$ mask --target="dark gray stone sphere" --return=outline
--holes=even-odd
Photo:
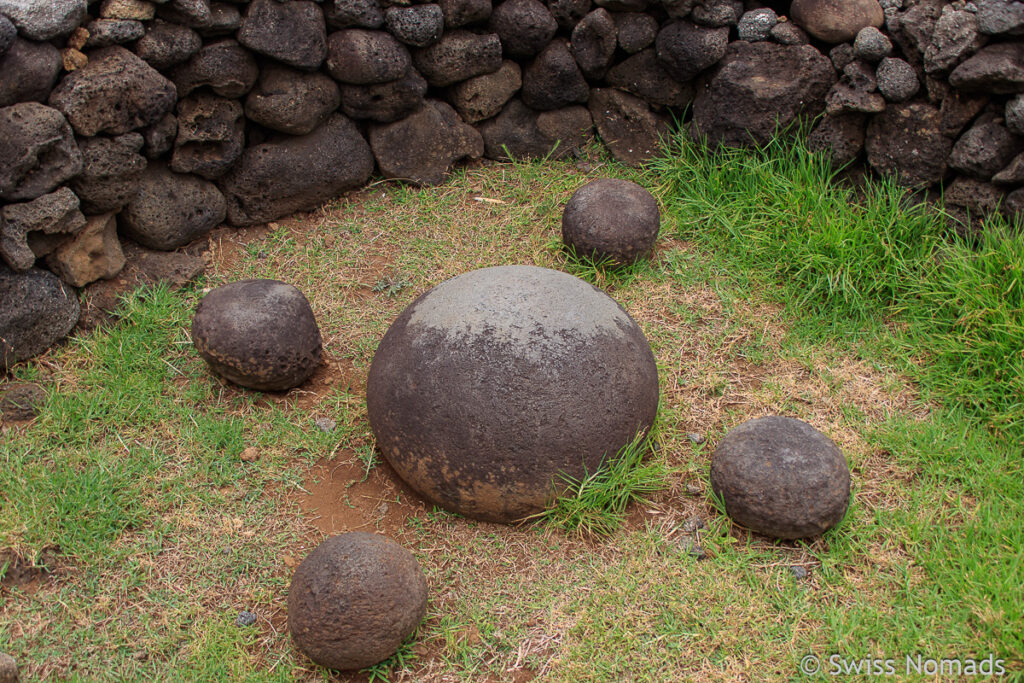
[[[844,456],[830,439],[810,425],[795,418],[769,416],[744,422],[727,433],[720,442],[712,457],[710,481],[715,493],[723,498],[727,512],[737,523],[761,534],[783,539],[794,539],[820,535],[834,526],[842,519],[848,507],[850,491],[850,473]]]
[[[596,259],[608,259],[623,263],[631,263],[649,253],[655,242],[660,228],[660,215],[657,201],[646,189],[630,181],[615,179],[597,179],[585,185],[574,193],[564,209],[562,221],[563,243],[574,248],[577,254],[584,254]]]
[[[314,315],[306,298],[296,287],[276,280],[257,279],[240,281],[219,287],[208,293],[198,305],[192,324],[192,341],[213,372],[230,381],[245,387],[262,391],[283,391],[297,386],[310,377],[320,363],[322,346],[320,333]]]
[[[419,564],[410,552],[387,537],[365,532],[351,532],[328,538],[309,554],[296,570],[288,594],[288,626],[293,640],[298,649],[319,665],[332,669],[347,670],[369,667],[393,655],[421,621],[425,613],[427,600],[427,583]]]
[[[606,454],[612,455],[653,423],[659,402],[656,362],[642,330],[614,300],[590,284],[565,273],[531,266],[502,266],[472,271],[442,283],[418,298],[394,321],[377,350],[368,377],[367,402],[369,419],[379,447],[399,475],[424,497],[450,510],[481,520],[510,522],[540,511],[565,488],[560,472],[576,479],[599,468]]]

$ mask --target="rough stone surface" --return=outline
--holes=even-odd
[[[139,57],[120,46],[111,46],[93,52],[86,66],[67,75],[50,94],[49,104],[64,114],[77,134],[87,136],[103,133],[117,135],[156,123],[175,106],[176,97],[175,86]]]
[[[385,23],[389,32],[403,43],[417,47],[424,47],[439,41],[444,27],[444,20],[441,6],[437,4],[421,4],[407,7],[389,7],[385,12]]]
[[[711,28],[701,27],[685,21],[677,21],[666,25],[658,34],[656,41],[657,56],[670,74],[679,81],[689,81],[702,71],[714,65],[725,56],[728,45],[728,28]]]
[[[356,27],[373,29],[380,28],[384,23],[383,10],[377,0],[327,0],[323,5],[325,18],[329,26],[340,28]]]
[[[546,5],[560,28],[564,30],[571,31],[577,22],[590,11],[592,4],[592,0],[546,0]]]
[[[41,254],[32,249],[28,238],[41,235],[61,237],[73,234],[83,227],[86,221],[79,208],[79,200],[70,189],[63,187],[54,192],[41,196],[29,202],[9,204],[0,208],[0,256],[14,271],[21,272],[30,269]]]
[[[774,41],[784,45],[801,45],[810,43],[810,39],[807,33],[792,21],[780,21],[770,30],[770,36]]]
[[[476,123],[497,115],[508,101],[520,90],[522,83],[521,67],[513,60],[504,60],[500,69],[491,74],[480,75],[452,86],[448,94],[449,101],[467,123]]]
[[[518,99],[512,99],[498,115],[480,126],[487,158],[498,160],[540,158],[560,159],[585,146],[593,139],[593,122],[589,112],[584,106],[573,106],[545,112],[537,112],[527,107]]]
[[[705,88],[695,99],[692,133],[699,139],[706,136],[709,143],[738,147],[766,144],[779,128],[784,128],[800,117],[813,117],[823,111],[825,96],[837,79],[829,60],[811,46],[784,46],[769,42],[749,43],[740,41],[733,44]]]
[[[221,176],[240,158],[245,144],[243,108],[238,100],[224,98],[208,93],[196,93],[178,101],[177,135],[174,145],[174,151],[169,164],[172,171],[179,173],[194,173],[208,179],[214,179]]]
[[[524,59],[536,55],[549,43],[556,33],[558,25],[551,13],[539,0],[505,0],[501,4],[497,5],[491,14],[489,22],[490,28],[499,36],[505,56],[516,59]]]
[[[0,0],[0,14],[4,15],[15,25],[22,36],[31,40],[46,41],[70,33],[82,23],[86,13],[87,0]]]
[[[807,139],[807,147],[813,151],[818,151],[828,153],[834,166],[839,167],[851,162],[859,156],[864,147],[865,135],[865,117],[861,114],[853,113],[826,116],[819,120]]]
[[[0,264],[0,301],[4,301],[4,306],[0,306],[0,373],[6,373],[15,362],[31,358],[41,353],[68,334],[77,321],[80,313],[80,305],[75,291],[49,271],[33,268],[23,273],[16,273]]]
[[[994,121],[978,123],[967,131],[955,144],[949,157],[949,167],[981,180],[988,180],[1008,165],[1013,158],[1024,149],[1024,138],[1013,133],[1004,126]]]
[[[305,296],[295,286],[274,280],[257,279],[239,281],[218,287],[206,294],[198,305],[191,327],[191,336],[196,349],[215,374],[240,386],[261,391],[285,391],[300,385],[310,377],[321,362],[322,342],[314,314]]]
[[[196,176],[174,173],[162,164],[154,163],[142,174],[135,194],[119,216],[120,226],[125,235],[147,247],[160,250],[171,250],[183,246],[207,233],[222,222],[225,216],[225,201],[219,190],[211,183]]]
[[[858,58],[871,62],[877,62],[886,57],[890,56],[893,50],[893,45],[890,39],[875,26],[867,26],[859,31],[854,42],[854,50]]]
[[[209,0],[169,0],[158,7],[157,13],[160,18],[194,28],[203,28],[209,26],[212,21],[212,14]]]
[[[668,133],[668,124],[665,118],[654,113],[646,102],[630,94],[611,88],[599,88],[592,91],[588,106],[595,125],[602,140],[615,159],[627,165],[637,166],[658,153],[661,149],[663,136]]]
[[[949,78],[950,85],[965,91],[993,94],[1012,94],[1024,92],[1024,43],[1013,43],[987,45],[954,69]]]
[[[568,40],[556,39],[549,43],[539,55],[523,71],[521,96],[524,103],[533,109],[540,111],[552,110],[587,101],[590,91],[589,87],[579,67],[570,50]]]
[[[585,255],[596,260],[609,260],[618,264],[631,263],[648,255],[656,240],[660,227],[660,214],[657,202],[651,193],[638,184],[625,180],[604,178],[589,182],[574,193],[566,205],[562,217],[562,241],[579,255]]]
[[[342,85],[341,90],[341,110],[348,116],[354,119],[367,119],[382,123],[397,121],[418,109],[423,102],[428,87],[425,79],[414,69],[410,68],[403,78],[385,83],[366,85]]]
[[[888,57],[882,59],[876,71],[877,85],[879,91],[889,102],[904,102],[913,97],[920,90],[920,83],[914,70],[907,62],[901,59]]]
[[[155,4],[146,0],[103,0],[100,8],[99,17],[107,19],[124,19],[142,21],[147,21],[153,19],[155,15]]]
[[[953,143],[941,133],[941,114],[935,106],[921,103],[890,104],[884,112],[872,118],[867,129],[865,146],[869,163],[877,172],[895,175],[900,184],[909,187],[924,187],[940,181],[945,175],[948,157]]]
[[[486,22],[489,18],[493,8],[490,0],[438,0],[443,14],[444,27],[449,30],[473,24]]]
[[[834,85],[825,98],[826,114],[837,115],[845,112],[878,113],[884,110],[886,103],[885,99],[877,91],[877,82],[874,71],[868,63],[858,59],[851,62],[844,67],[842,76],[839,82]]]
[[[352,28],[341,30],[330,35],[328,42],[327,71],[337,80],[343,83],[362,85],[388,82],[402,78],[410,68],[411,58],[408,49],[386,32]]]
[[[351,121],[340,114],[334,114],[323,124],[307,136],[274,138],[262,144],[247,147],[239,162],[218,182],[228,201],[228,221],[234,225],[250,225],[267,221],[298,211],[311,209],[349,189],[360,186],[368,179],[374,168],[373,159],[369,146]]]
[[[0,107],[27,101],[44,102],[55,84],[62,65],[60,51],[48,43],[39,43],[16,38],[0,59]]]
[[[1006,126],[1013,132],[1024,136],[1024,95],[1018,95],[1007,102],[1004,113]]]
[[[769,38],[771,31],[778,22],[778,18],[774,10],[767,8],[760,8],[746,12],[740,17],[737,27],[739,39],[751,42],[763,41]]]
[[[238,41],[245,47],[299,69],[312,70],[317,69],[327,56],[327,37],[323,14],[319,6],[310,0],[293,0],[283,3],[272,0],[253,0],[248,6],[237,34]]]
[[[177,133],[177,118],[169,112],[160,121],[146,129],[142,132],[144,141],[143,152],[147,159],[156,160],[172,149]]]
[[[171,77],[177,90],[179,98],[184,97],[200,87],[209,87],[215,94],[228,98],[240,98],[250,91],[256,82],[259,74],[259,68],[252,54],[232,39],[226,39],[203,46],[187,63],[176,66],[171,72]]]
[[[596,469],[653,422],[659,401],[656,361],[641,330],[622,308],[600,290],[568,274],[530,266],[504,266],[473,271],[442,283],[417,299],[394,321],[377,350],[370,369],[367,388],[368,416],[379,446],[398,474],[428,500],[468,517],[507,523],[538,512],[564,491],[561,475],[578,478]]]
[[[13,23],[5,16],[0,13],[0,56],[3,56],[10,49],[17,37],[17,30]]]
[[[35,419],[46,402],[46,393],[39,385],[30,383],[17,383],[0,386],[0,414],[6,421],[22,421]],[[0,653],[0,683],[18,683],[17,667],[13,659],[4,653]]]
[[[736,25],[745,8],[742,0],[702,0],[693,7],[691,17],[694,22],[703,26],[714,28],[726,27]]]
[[[944,75],[968,56],[976,52],[988,39],[978,32],[975,13],[962,9],[956,9],[954,5],[947,5],[942,8],[942,12],[933,29],[930,42],[924,53],[924,70],[931,75]]]
[[[144,140],[140,133],[132,132],[113,138],[98,137],[82,139],[79,144],[84,162],[83,172],[70,181],[70,186],[81,201],[82,211],[87,214],[97,214],[120,211],[134,193],[139,175],[146,167],[146,160],[140,153]]]
[[[690,83],[682,83],[671,77],[659,61],[653,48],[649,48],[630,57],[611,68],[606,75],[606,80],[609,85],[637,96],[653,104],[681,108],[686,107],[693,100],[694,88]]]
[[[1015,221],[1020,225],[1024,225],[1024,187],[1015,190],[1007,194],[1002,208],[1002,212],[1010,221]]]
[[[1024,34],[1024,4],[1016,0],[976,0],[978,29],[982,34],[991,35],[1019,35]]]
[[[448,169],[456,162],[464,158],[477,158],[483,155],[484,150],[483,141],[479,132],[461,120],[453,108],[445,102],[428,99],[420,109],[402,120],[393,123],[376,125],[371,128],[369,136],[370,145],[381,172],[385,177],[403,179],[422,185],[438,184],[442,182]]]
[[[134,48],[137,55],[156,69],[164,69],[186,61],[198,52],[202,46],[202,40],[197,32],[188,27],[159,20],[148,23],[145,35],[139,39]]]
[[[884,20],[884,13],[877,0],[793,0],[790,6],[790,17],[813,36],[827,43],[842,43],[854,40],[858,32],[866,26],[882,27]]]
[[[327,538],[297,568],[288,592],[288,627],[297,648],[316,663],[327,668],[346,670],[368,667],[393,655],[424,617],[427,603],[427,583],[421,568],[411,553],[384,536],[363,532],[352,532]]]
[[[211,16],[210,22],[199,30],[202,36],[208,37],[227,36],[233,34],[240,28],[242,20],[241,12],[235,6],[222,2],[214,2],[210,4]]]
[[[952,139],[957,138],[964,129],[985,107],[989,102],[990,97],[965,94],[951,89],[949,93],[943,98],[940,111],[941,115],[941,129],[943,134]],[[1014,132],[1024,133],[1024,130]],[[1009,128],[1009,116],[1007,122]]]
[[[46,260],[48,267],[64,281],[72,286],[81,287],[100,279],[108,279],[114,277],[125,266],[125,259],[117,233],[116,213],[109,213],[90,217],[84,227],[68,240],[64,242],[48,255]]]
[[[33,102],[24,102],[0,109],[0,200],[9,202],[36,198],[51,191],[64,182],[81,172],[83,165],[82,156],[75,142],[70,125],[58,110]]]
[[[1005,195],[1003,190],[990,183],[981,181],[972,178],[960,176],[956,178],[944,189],[943,196],[944,203],[965,208],[971,214],[978,217],[995,214],[999,209]]]
[[[631,12],[627,13],[616,13],[611,16],[615,22],[618,46],[628,54],[635,54],[652,45],[657,37],[658,29],[658,22],[653,16],[643,13]]]
[[[476,34],[462,29],[444,33],[440,41],[430,46],[416,50],[413,56],[414,64],[430,85],[437,86],[447,86],[476,76],[494,72],[500,68],[502,61],[502,44],[496,33]]]
[[[745,422],[729,431],[722,439],[712,455],[710,482],[716,494],[724,499],[727,514],[739,524],[761,534],[782,539],[793,539],[817,536],[829,530],[841,521],[847,510],[850,494],[850,474],[844,455],[829,438],[803,421],[792,418],[769,416]]]
[[[616,26],[611,14],[603,8],[598,8],[585,16],[574,28],[571,36],[570,49],[584,77],[590,80],[599,80],[603,78],[612,61],[618,43]]]
[[[86,26],[89,36],[85,44],[86,48],[106,47],[111,45],[128,43],[142,38],[145,34],[145,26],[142,22],[133,20],[101,19],[89,22]]]
[[[245,114],[248,119],[268,128],[293,135],[303,135],[312,131],[340,106],[341,100],[339,88],[334,80],[322,73],[305,73],[281,65],[267,64],[261,70],[257,85],[248,95],[245,101]]]

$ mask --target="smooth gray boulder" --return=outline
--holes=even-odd
[[[442,283],[420,296],[394,321],[378,347],[370,369],[367,388],[368,416],[379,447],[401,478],[432,503],[475,519],[510,523],[538,512],[565,491],[564,476],[579,478],[594,471],[653,423],[658,405],[657,364],[641,329],[615,301],[593,286],[566,273],[530,266],[502,266],[472,271]]]

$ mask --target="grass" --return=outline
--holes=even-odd
[[[4,425],[0,434],[0,549],[27,562],[48,562],[49,579],[0,589],[0,649],[17,657],[25,679],[118,680],[239,680],[544,681],[794,680],[802,657],[998,656],[1019,680],[1023,663],[1024,479],[1020,456],[1020,236],[993,238],[974,251],[948,237],[942,219],[909,205],[897,187],[869,187],[858,205],[820,160],[798,146],[775,145],[763,153],[703,156],[677,140],[665,158],[644,172],[620,167],[591,150],[587,173],[570,163],[514,163],[462,169],[442,188],[377,185],[261,231],[217,231],[206,280],[184,290],[148,289],[125,297],[117,324],[82,335],[14,371],[17,378],[41,382],[49,396],[39,418],[29,425]],[[539,523],[511,527],[475,522],[433,508],[405,492],[375,454],[363,398],[368,363],[390,320],[427,288],[470,268],[524,262],[570,271],[605,289],[639,322],[655,352],[662,386],[655,455],[631,448],[616,469],[592,473],[552,516],[570,527]],[[381,529],[416,554],[431,586],[427,617],[399,658],[358,674],[332,677],[297,655],[287,636],[285,595],[293,568],[325,535],[356,527]],[[708,482],[709,453],[728,428],[771,412],[804,418],[838,443],[852,468],[853,500],[844,522],[822,537],[797,543],[774,542],[735,527],[716,508]],[[245,277],[276,277],[300,286],[311,302],[323,335],[327,363],[307,385],[283,395],[249,393],[214,379],[190,346],[187,325],[204,288]],[[663,204],[663,233],[650,261],[610,271],[560,249],[560,209],[577,187],[597,176],[624,177],[653,188]],[[325,471],[351,466],[342,524],[308,505]],[[622,515],[605,513],[605,502],[621,507],[622,484],[635,496]],[[253,627],[234,625],[242,609],[258,615]],[[319,416],[338,423],[329,433],[313,424]],[[239,458],[251,446],[260,454],[253,462]],[[588,526],[608,535],[579,535]]]

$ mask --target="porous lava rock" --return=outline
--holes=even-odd
[[[388,31],[403,43],[417,47],[424,47],[433,43],[440,39],[444,26],[443,12],[440,6],[436,4],[420,4],[407,7],[389,7],[385,13],[385,21]]]
[[[468,25],[488,21],[493,9],[491,0],[438,0],[442,11],[444,27],[449,30]]]
[[[215,94],[228,98],[239,98],[249,92],[256,82],[259,75],[259,68],[253,55],[233,39],[225,39],[204,46],[185,63],[177,65],[171,72],[171,78],[177,90],[178,97],[184,97],[200,87],[209,87]]]
[[[885,17],[881,5],[875,0],[793,0],[790,7],[790,14],[793,20],[814,37],[828,43],[842,43],[854,40],[860,30],[868,26],[882,27]]]
[[[613,59],[617,44],[617,28],[611,14],[603,8],[598,8],[585,16],[575,27],[571,36],[570,49],[584,76],[591,80],[598,80],[604,76]]]
[[[261,391],[285,391],[300,385],[311,376],[321,362],[322,340],[312,309],[303,293],[292,285],[275,280],[253,279],[239,281],[215,288],[204,296],[197,307],[191,328],[191,336],[196,349],[215,374],[241,386]]]
[[[505,0],[492,11],[489,22],[490,27],[500,38],[504,54],[508,57],[516,59],[525,59],[538,54],[553,38],[558,28],[558,24],[547,8],[538,0]]]
[[[146,159],[139,153],[144,143],[142,134],[134,132],[111,138],[102,137],[84,138],[78,143],[84,160],[84,170],[68,183],[81,202],[83,212],[89,214],[99,214],[118,211],[129,201],[137,186],[140,174],[147,166]]]
[[[631,263],[648,254],[655,243],[660,227],[660,214],[657,202],[651,193],[638,184],[626,180],[603,178],[589,182],[575,192],[565,206],[562,218],[562,241],[578,254],[588,256],[596,260],[609,260],[617,264]]]
[[[523,71],[521,96],[525,104],[533,109],[540,111],[557,109],[573,104],[587,102],[590,89],[565,39],[555,39],[550,42],[536,58]]]
[[[361,185],[368,179],[374,168],[373,156],[367,143],[351,120],[340,114],[333,114],[326,122],[307,135],[272,137],[263,143],[247,147],[239,160],[218,182],[227,200],[227,218],[232,225],[243,226],[269,221],[296,211],[312,209],[345,191]]]
[[[825,96],[836,80],[834,69],[828,58],[809,45],[785,46],[767,42],[750,43],[739,41],[730,45],[727,53],[704,89],[695,97],[692,133],[699,139],[705,135],[709,143],[737,147],[766,144],[778,129],[784,128],[800,117],[813,118],[824,109]]]
[[[843,518],[849,504],[850,488],[850,473],[844,456],[830,439],[810,425],[795,418],[770,416],[746,421],[729,431],[722,439],[712,455],[710,481],[715,494],[723,499],[727,514],[739,524],[761,534],[782,539],[806,538],[819,535],[832,528]]]
[[[472,271],[446,281],[423,294],[399,315],[381,341],[372,362],[367,385],[368,416],[380,450],[402,478],[427,499],[457,513],[487,521],[510,522],[538,512],[565,490],[563,476],[578,478],[592,472],[653,423],[659,402],[656,362],[643,332],[621,307],[600,290],[569,274],[531,266],[501,266]]]
[[[880,173],[893,175],[899,184],[910,187],[923,187],[942,180],[946,171],[948,158],[954,142],[942,134],[940,112],[936,107],[923,103],[889,104],[884,112],[873,117],[867,127],[865,147],[869,164]]]
[[[209,0],[169,0],[159,5],[157,12],[158,16],[166,20],[195,28],[203,28],[209,26],[212,22],[212,14]]]
[[[85,16],[87,4],[86,0],[0,0],[0,14],[7,16],[17,28],[20,34],[32,40],[45,41],[70,33],[81,24]]]
[[[949,166],[968,175],[987,181],[1008,165],[1015,156],[1024,150],[1024,137],[1014,134],[1006,127],[995,121],[984,121],[976,124],[960,137],[952,148],[949,158]]]
[[[0,109],[0,199],[7,202],[32,199],[52,191],[62,183],[78,174],[83,169],[83,160],[69,123],[59,111],[36,102],[24,102]]]
[[[518,92],[522,84],[521,67],[513,60],[505,60],[500,69],[490,74],[486,74],[472,78],[452,86],[449,92],[449,100],[465,121],[472,124],[491,118],[500,112],[505,104]]]
[[[70,73],[58,84],[49,97],[49,104],[64,114],[78,135],[88,136],[104,133],[117,135],[156,123],[175,106],[176,96],[174,85],[144,61],[121,46],[112,46],[92,52],[87,65]]]
[[[173,153],[169,165],[172,171],[179,173],[194,173],[208,179],[214,179],[224,174],[241,156],[245,144],[243,106],[238,100],[224,98],[210,93],[195,93],[178,101],[177,130]]]
[[[48,43],[39,43],[18,38],[0,58],[0,107],[28,101],[44,102],[55,83],[61,68],[61,58],[59,50]]]
[[[810,150],[827,154],[834,166],[838,168],[856,159],[864,148],[865,132],[864,115],[857,113],[845,113],[836,115],[830,115],[822,117],[808,136],[807,145]]]
[[[401,78],[407,71],[411,63],[411,58],[407,48],[386,32],[352,28],[332,33],[328,39],[327,69],[331,76],[342,83],[360,85],[389,82]]]
[[[17,38],[17,29],[11,21],[4,15],[0,13],[0,56],[5,55]]]
[[[546,0],[546,5],[560,28],[571,32],[577,22],[590,11],[592,3],[591,0]]]
[[[62,243],[48,255],[46,260],[48,267],[64,281],[76,287],[81,287],[100,279],[110,279],[121,271],[126,262],[117,233],[117,222],[115,213],[90,216],[84,227],[71,238]]]
[[[296,647],[317,664],[331,669],[348,670],[368,667],[393,655],[421,621],[426,611],[428,590],[425,577],[418,563],[411,553],[387,537],[365,532],[349,532],[326,539],[306,557],[296,570],[288,592],[288,627]]]
[[[164,69],[185,62],[199,51],[202,46],[202,40],[197,32],[188,27],[160,20],[155,20],[147,26],[146,34],[138,40],[134,49],[137,55],[156,69]]]
[[[80,313],[80,305],[74,289],[64,283],[53,273],[35,267],[23,273],[15,273],[0,263],[0,301],[5,302],[0,308],[0,373],[5,373],[15,362],[28,359],[41,353],[68,334],[78,320]]]
[[[403,179],[422,185],[438,184],[442,182],[448,169],[457,161],[466,157],[477,158],[483,155],[484,147],[480,133],[474,128],[463,122],[453,108],[445,102],[428,99],[420,109],[401,120],[392,123],[375,125],[370,129],[369,142],[381,172],[385,177]]]
[[[438,42],[427,47],[416,50],[413,55],[413,63],[431,86],[447,86],[477,76],[497,71],[502,65],[502,44],[496,33],[478,34],[465,30],[455,30],[444,34]]]
[[[174,173],[161,163],[152,163],[141,176],[134,195],[119,216],[121,228],[125,235],[147,247],[162,250],[171,250],[183,246],[207,233],[224,220],[226,211],[225,199],[215,185],[194,175]]]
[[[327,0],[323,8],[326,21],[329,26],[339,28],[345,28],[354,27],[376,29],[381,27],[385,21],[382,6],[375,0]]]
[[[658,32],[658,21],[649,14],[631,12],[627,13],[616,13],[611,16],[615,22],[618,46],[625,52],[629,54],[637,53],[653,44]]]
[[[274,130],[293,135],[304,135],[310,133],[332,113],[338,109],[341,99],[339,88],[335,81],[325,74],[301,72],[282,65],[266,64],[261,71],[256,87],[249,93],[245,101],[245,116],[250,120]]]
[[[660,151],[664,137],[668,132],[668,122],[665,116],[655,113],[647,102],[636,96],[611,88],[596,88],[592,91],[588,105],[594,124],[604,144],[618,161],[631,166],[637,166],[654,156]]]
[[[606,75],[606,80],[609,85],[637,96],[655,105],[683,108],[690,104],[694,95],[694,86],[689,82],[681,82],[671,76],[658,59],[654,48],[649,48],[631,56],[609,69]]]
[[[410,68],[402,78],[385,83],[364,85],[354,85],[346,84],[341,86],[341,111],[353,119],[367,119],[382,123],[387,123],[399,120],[410,114],[422,105],[428,87],[425,79],[414,69]]]
[[[127,43],[138,40],[145,35],[145,26],[141,21],[129,20],[101,19],[88,22],[85,28],[89,35],[85,44],[85,48],[95,48]]]
[[[1013,42],[995,44],[984,47],[953,70],[949,78],[950,85],[961,90],[971,92],[983,92],[989,94],[1012,94],[1024,92],[1024,43]]]
[[[238,42],[253,51],[273,58],[298,69],[311,70],[317,69],[327,56],[327,41],[325,21],[320,7],[310,0],[293,0],[283,3],[272,0],[253,0],[248,6],[237,34]]]
[[[584,147],[593,140],[593,124],[591,116],[586,107],[577,105],[544,112],[537,112],[527,107],[518,98],[510,101],[497,116],[483,123],[479,128],[484,141],[486,158],[498,160],[540,158],[560,159]]]
[[[673,77],[680,81],[689,81],[702,71],[714,65],[725,56],[728,46],[729,28],[710,28],[699,26],[687,21],[677,21],[665,25],[658,34],[655,42],[658,58]]]
[[[10,204],[0,207],[0,255],[13,270],[20,272],[30,269],[38,257],[43,255],[62,239],[79,231],[87,222],[80,210],[79,200],[73,191],[64,186],[57,190],[28,202]],[[46,245],[40,249],[40,241]]]

